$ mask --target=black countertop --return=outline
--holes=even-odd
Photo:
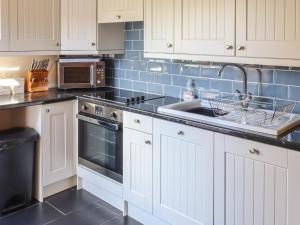
[[[278,137],[240,129],[235,129],[228,127],[213,125],[212,124],[195,122],[171,116],[164,115],[157,113],[157,107],[179,102],[180,99],[168,97],[147,101],[143,103],[131,105],[118,104],[117,102],[109,102],[105,101],[88,99],[83,96],[95,92],[111,90],[111,87],[102,89],[83,91],[84,90],[69,91],[65,92],[54,89],[45,92],[29,94],[18,94],[13,97],[9,96],[0,96],[0,109],[8,109],[43,104],[47,104],[57,102],[70,100],[78,98],[97,103],[101,102],[102,105],[113,106],[117,108],[136,113],[147,115],[156,118],[162,119],[187,125],[228,135],[246,139],[282,147],[293,150],[300,151],[300,127]]]

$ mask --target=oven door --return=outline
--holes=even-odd
[[[96,76],[96,68],[95,63],[85,62],[71,62],[69,63],[61,63],[59,64],[58,73],[58,87],[62,89],[81,88],[90,88],[95,86],[96,80],[95,82]]]
[[[122,124],[114,121],[107,120],[94,116],[87,116],[82,114],[78,114],[77,116],[79,124],[78,129],[78,137],[79,143],[78,147],[79,157],[79,164],[89,168],[114,180],[118,182],[122,183],[123,165],[122,133]]]

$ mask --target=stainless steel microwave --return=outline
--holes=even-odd
[[[59,59],[58,66],[58,89],[63,89],[90,88],[105,87],[105,63],[99,59],[95,58],[80,58],[82,59],[74,58],[67,58],[65,59]]]

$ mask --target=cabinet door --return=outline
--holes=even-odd
[[[142,21],[143,19],[143,0],[98,0],[98,22],[101,23],[127,22],[130,21]]]
[[[152,135],[147,134],[137,131],[126,128],[124,130],[124,196],[127,201],[151,213],[152,213]]]
[[[156,216],[174,225],[213,225],[213,137],[213,133],[199,129],[155,119],[154,124],[153,172],[153,209]]]
[[[175,53],[210,55],[229,55],[233,56],[235,53],[235,0],[175,0],[175,34],[174,49]]]
[[[9,8],[8,4],[8,0],[0,0],[0,7],[1,13],[0,20],[1,27],[0,32],[0,51],[9,51],[9,14],[8,10]]]
[[[60,0],[9,0],[10,6],[10,29],[11,51],[43,51],[60,50]]]
[[[173,49],[174,45],[173,41],[174,37],[173,38],[174,28],[174,0],[146,0],[145,3],[145,52],[164,53],[173,53]]]
[[[80,51],[96,51],[97,49],[96,43],[97,35],[97,19],[96,15],[97,7],[97,0],[61,0],[61,22],[62,32],[61,37],[62,45],[61,50]]]
[[[226,179],[225,196],[226,202],[225,210],[226,212],[226,225],[287,225],[287,169],[248,158],[230,153],[226,153],[226,173],[225,171]]]
[[[47,105],[43,105],[42,116],[43,127],[42,130],[43,156],[43,176],[44,186],[46,186],[65,179],[71,177],[76,174],[75,165],[75,161],[73,135],[74,126],[73,113],[73,107],[74,101],[69,101],[71,102],[66,102]]]
[[[236,1],[237,7],[237,56],[260,57],[294,59],[300,59],[300,6],[299,1],[295,0],[241,0]]]

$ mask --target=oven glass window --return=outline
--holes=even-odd
[[[76,84],[82,83],[80,84],[90,83],[90,67],[65,67],[64,70],[64,83],[69,84]]]
[[[101,126],[96,125],[83,121],[79,121],[79,157],[101,166],[107,169],[122,175],[122,146],[120,146],[122,136],[119,131],[112,130]]]

